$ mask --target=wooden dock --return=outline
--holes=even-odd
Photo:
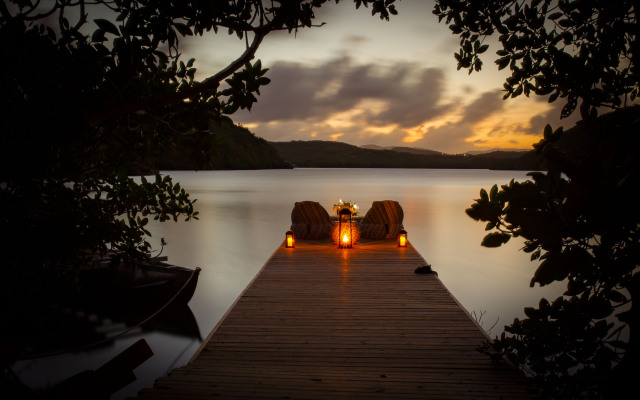
[[[139,391],[139,399],[206,399],[217,397],[228,399],[529,399],[536,397],[522,375],[507,364],[493,362],[475,349],[488,337],[434,274],[415,274],[414,269],[427,263],[412,246],[400,249],[394,240],[363,242],[350,249],[340,249],[328,242],[298,240],[294,249],[279,247],[186,366],[175,369],[167,376],[158,378],[153,387]]]

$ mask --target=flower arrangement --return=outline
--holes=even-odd
[[[352,216],[357,216],[358,214],[358,210],[359,208],[355,202],[351,201],[347,202],[343,202],[343,201],[344,200],[340,199],[338,204],[334,204],[333,207],[333,211],[335,211],[337,216],[341,210],[346,208],[350,210],[352,214]]]

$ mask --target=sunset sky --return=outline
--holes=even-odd
[[[498,71],[494,62],[497,45],[491,45],[484,58],[483,71],[469,75],[467,70],[458,70],[453,54],[458,50],[459,38],[452,34],[445,23],[439,23],[432,13],[433,0],[397,0],[398,15],[387,21],[371,16],[370,9],[361,8],[357,11],[353,2],[346,0],[337,5],[330,2],[316,13],[316,21],[327,23],[323,27],[301,30],[296,36],[285,32],[272,33],[266,37],[256,55],[269,70],[270,84],[263,89],[251,112],[240,111],[233,116],[234,121],[248,128],[256,135],[270,141],[311,140],[334,140],[356,145],[374,144],[382,146],[413,146],[450,153],[501,148],[530,149],[531,145],[539,140],[545,125],[572,127],[577,116],[564,121],[559,119],[562,102],[548,103],[546,97],[537,97],[502,100],[502,88],[507,71]],[[183,55],[196,58],[199,79],[214,73],[241,54],[245,42],[223,33],[183,42]]]

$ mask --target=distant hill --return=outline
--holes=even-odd
[[[427,155],[438,156],[442,155],[443,153],[437,151],[426,149],[410,147],[403,147],[397,146],[399,147],[392,147],[388,150],[413,154]]]
[[[340,142],[324,141],[290,141],[288,142],[268,142],[272,147],[276,149],[283,160],[297,167],[338,168],[440,168],[463,169],[510,169],[531,170],[536,168],[537,160],[520,160],[526,153],[518,151],[513,152],[507,151],[493,152],[480,155],[471,155],[465,154],[451,155],[425,149],[414,149],[405,147],[379,148],[373,146],[359,147]]]
[[[175,146],[162,146],[146,155],[148,159],[154,159],[151,163],[156,170],[235,170],[258,169],[276,169],[291,168],[265,140],[256,136],[247,129],[230,123],[221,123],[214,126],[211,133],[201,133],[176,137]]]
[[[373,144],[366,144],[368,145],[364,145],[358,146],[365,149],[382,150],[388,150],[392,148],[392,146],[389,146],[385,147]]]
[[[416,147],[396,146],[387,146],[385,147],[372,144],[365,145],[359,146],[360,148],[376,150],[390,150],[394,151],[411,153],[416,154],[425,154],[438,155],[443,154],[440,152],[423,148]]]
[[[530,151],[530,149],[512,149],[506,150],[503,148],[491,148],[493,149],[479,150],[474,150],[466,152],[464,153],[472,155],[478,155],[491,153],[500,152],[505,152],[509,153],[518,152],[522,153]]]
[[[382,150],[390,150],[418,154],[439,155],[446,154],[439,151],[437,151],[419,147],[395,146],[381,146],[372,144],[358,146],[365,149]],[[459,153],[457,154],[478,155],[486,155],[498,157],[504,156],[506,158],[510,158],[517,157],[520,153],[520,155],[531,150],[527,149],[514,149],[506,150],[503,148],[491,148],[493,149],[468,151],[463,153]]]
[[[231,123],[221,123],[214,126],[211,133],[201,133],[175,137],[172,145],[162,144],[157,147],[144,151],[130,169],[135,173],[150,173],[156,170],[235,170],[258,169],[283,169],[295,167],[343,168],[428,168],[501,169],[534,170],[539,162],[537,157],[518,151],[493,151],[476,155],[464,154],[446,154],[428,149],[398,146],[384,148],[376,145],[356,146],[340,142],[326,141],[307,141],[269,142],[256,136],[247,129]]]

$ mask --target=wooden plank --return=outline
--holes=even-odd
[[[413,247],[398,248],[394,240],[362,242],[351,249],[340,249],[328,242],[297,240],[295,249],[278,248],[211,333],[189,363],[158,379],[152,388],[141,390],[136,397],[143,400],[224,398],[367,399],[427,399],[431,398],[462,399],[531,399],[537,397],[523,375],[504,362],[493,362],[475,349],[489,337],[434,274],[415,274],[414,269],[427,263]]]

